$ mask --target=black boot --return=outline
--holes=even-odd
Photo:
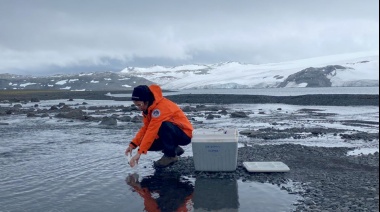
[[[175,150],[175,154],[178,156],[182,155],[184,153],[184,149],[179,146],[177,146]]]
[[[172,165],[176,162],[178,161],[178,157],[177,156],[173,157],[169,157],[164,155],[162,158],[157,161],[154,162],[154,167],[157,168],[164,168]]]

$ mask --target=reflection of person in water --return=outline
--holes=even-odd
[[[139,183],[139,177],[137,174],[129,175],[126,180],[127,184],[131,186],[144,200],[145,210],[149,212],[154,212],[158,211],[165,212],[165,211],[172,212],[176,211],[185,212],[189,211],[188,207],[192,202],[192,195],[194,190],[194,186],[189,182],[182,180],[179,174],[171,173],[162,173],[156,171],[153,176],[144,177]]]

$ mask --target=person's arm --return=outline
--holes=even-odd
[[[152,120],[150,121],[145,134],[142,140],[138,151],[131,159],[129,163],[130,166],[133,167],[137,164],[138,164],[140,158],[142,154],[147,154],[147,152],[153,143],[156,138],[160,127],[162,123],[162,120],[158,118],[152,118]]]
[[[144,137],[148,127],[149,123],[146,117],[144,117],[143,121],[144,125],[140,128],[139,132],[137,133],[135,137],[129,145],[125,152],[126,155],[128,156],[128,155],[132,156],[133,149],[138,148],[136,147],[140,146],[141,142]],[[138,162],[140,158],[141,154],[138,153],[134,156],[133,156],[129,162],[129,165],[132,167],[139,163]]]
[[[160,107],[158,107],[152,110],[152,112],[151,119],[148,126],[145,134],[141,141],[138,152],[140,155],[143,154],[147,154],[147,152],[153,143],[156,138],[157,140],[158,133],[163,121],[165,121],[169,116],[170,118],[171,112],[168,110],[163,109]]]
[[[147,119],[147,118],[144,117],[143,120],[143,125],[138,132],[130,144],[133,148],[133,149],[138,147],[139,145],[140,147],[141,142],[145,135],[148,127],[149,123]]]

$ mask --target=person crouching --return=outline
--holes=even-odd
[[[125,152],[126,155],[130,154],[132,156],[133,150],[139,147],[137,152],[131,159],[129,164],[132,168],[138,163],[141,155],[145,154],[149,151],[162,151],[164,154],[160,160],[154,162],[154,166],[158,168],[168,167],[178,161],[178,156],[182,155],[185,151],[179,146],[185,146],[191,143],[193,129],[192,125],[184,113],[178,105],[164,97],[163,96],[161,88],[157,85],[152,85],[148,87],[147,85],[140,85],[135,87],[132,94],[132,100],[135,106],[142,112],[143,118],[143,125],[129,145]]]

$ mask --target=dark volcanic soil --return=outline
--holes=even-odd
[[[187,94],[185,95],[173,95],[166,97],[169,99],[179,104],[184,103],[197,103],[202,104],[206,103],[225,104],[231,104],[248,103],[246,104],[269,103],[289,104],[298,105],[314,105],[337,106],[357,106],[366,105],[379,106],[379,95],[350,95],[346,94],[342,95],[313,95],[291,96],[275,96],[253,95],[225,95],[217,94],[219,95],[211,94]],[[0,101],[7,100],[13,102],[30,101],[32,97],[40,100],[57,99],[78,99],[101,100],[112,100],[123,101],[130,100],[130,98],[119,98],[107,96],[108,91],[41,91],[43,90],[35,91],[21,91],[0,91]],[[123,93],[124,94],[129,92],[127,91],[109,91],[113,94]]]

